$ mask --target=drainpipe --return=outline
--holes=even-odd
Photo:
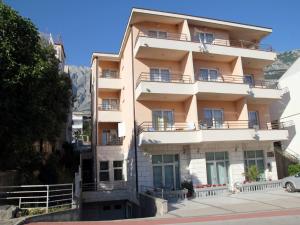
[[[132,25],[130,25],[131,35],[131,57],[132,75],[132,80],[133,104],[133,123],[134,131],[133,129],[134,135],[134,143],[135,163],[136,181],[136,192],[138,195],[138,174],[137,149],[137,143],[136,120],[135,103],[135,96],[134,73],[134,62],[133,45],[133,32]]]
[[[96,139],[95,143],[94,160],[95,158],[94,163],[95,164],[94,166],[95,170],[94,168],[95,174],[94,173],[95,179],[95,186],[97,190],[98,173],[97,172],[97,154],[98,138],[98,57],[95,57],[96,61],[96,92],[94,96],[95,98],[96,96],[96,107],[93,108],[96,108]]]

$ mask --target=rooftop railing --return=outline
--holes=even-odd
[[[105,191],[122,190],[126,190],[127,181],[117,181],[113,182],[107,181],[109,182],[102,181],[104,182],[94,183],[83,183],[82,186],[82,190],[83,192],[94,191]]]
[[[223,46],[242,48],[254,50],[258,50],[271,52],[274,51],[271,45],[263,44],[246,40],[231,40],[219,38],[216,38],[211,41],[204,41],[199,39],[199,36],[195,35],[191,38],[192,43],[193,42],[198,42],[204,44]],[[150,31],[152,30],[140,30],[137,36],[136,41],[137,42],[139,38],[140,37],[144,37],[160,39],[174,40],[183,41],[189,41],[187,36],[186,34],[178,33],[174,33],[162,31],[157,31],[157,33],[153,32]]]
[[[138,78],[137,80],[136,87],[138,86],[140,82],[144,81],[151,82],[157,82],[176,83],[192,83],[191,79],[189,75],[184,75],[175,73],[165,74],[162,73],[158,74],[152,74],[148,72],[142,72]]]

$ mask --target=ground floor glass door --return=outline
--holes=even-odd
[[[179,165],[179,157],[176,153],[176,155],[152,155],[153,175],[153,181],[154,187],[167,189],[170,190],[175,190],[180,188],[180,184]]]
[[[207,180],[207,184],[213,184],[211,185],[218,184],[227,184],[229,181],[229,175],[228,171],[229,165],[228,152],[207,152],[206,155],[206,160]]]

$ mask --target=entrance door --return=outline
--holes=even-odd
[[[167,189],[170,190],[175,190],[180,188],[179,167],[179,162],[178,155],[153,155],[152,157],[153,171],[153,181],[154,187]]]
[[[207,183],[212,185],[217,184],[227,184],[229,180],[228,170],[229,166],[228,152],[209,152],[207,153],[206,154],[206,159],[207,179]]]
[[[254,111],[249,111],[248,118],[249,116],[249,128],[254,128],[254,126],[259,126],[258,117],[258,112]]]

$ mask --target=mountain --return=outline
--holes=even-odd
[[[70,65],[68,66],[69,72],[69,74],[72,81],[72,87],[74,99],[73,108],[73,112],[80,112],[90,114],[91,101],[90,88],[90,82],[91,70],[89,67]]]
[[[276,61],[269,66],[266,67],[264,71],[266,80],[267,79],[279,79],[296,60],[299,56],[300,58],[300,49],[296,50],[288,51],[282,53],[278,53]]]

